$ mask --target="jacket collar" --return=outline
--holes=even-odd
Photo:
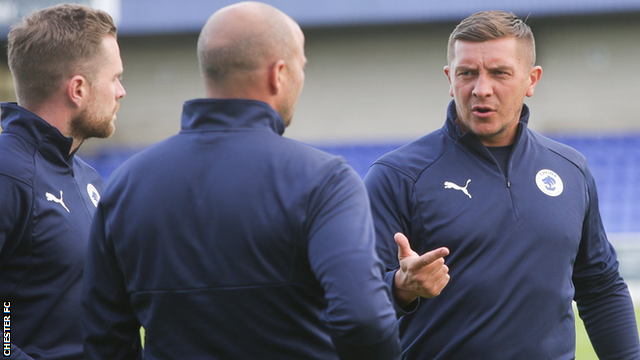
[[[185,102],[182,115],[182,131],[195,130],[219,130],[242,129],[266,129],[280,135],[284,134],[285,126],[281,117],[272,107],[265,103],[260,101],[244,99],[196,99]]]
[[[6,102],[1,104],[1,125],[4,133],[16,135],[32,144],[46,158],[50,161],[61,160],[71,165],[75,150],[71,155],[70,152],[73,142],[72,138],[64,136],[59,130],[37,115],[13,102]]]

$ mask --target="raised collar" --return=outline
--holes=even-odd
[[[59,130],[37,115],[13,102],[6,102],[1,104],[1,125],[4,133],[16,135],[30,143],[47,159],[51,161],[61,160],[68,164],[72,164],[72,159],[76,151],[70,154],[70,152],[73,142],[72,138],[64,136]]]
[[[184,103],[181,123],[182,125],[182,131],[197,130],[205,130],[222,131],[236,129],[266,129],[280,135],[284,133],[285,127],[284,122],[279,114],[268,104],[260,101],[244,99],[195,99]]]
[[[452,100],[449,105],[447,111],[447,118],[444,126],[443,127],[443,131],[457,143],[463,144],[490,161],[495,161],[486,146],[474,135],[468,132],[462,135],[459,126],[454,122],[457,117],[457,113],[454,100]],[[514,141],[512,152],[517,148],[523,137],[527,134],[526,130],[530,113],[526,104],[523,104],[523,106],[519,120],[515,142]]]

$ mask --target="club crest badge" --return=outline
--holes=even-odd
[[[89,183],[87,186],[87,192],[91,200],[96,208],[100,199],[100,196],[97,190],[93,184]]]
[[[564,188],[562,180],[553,170],[544,169],[539,171],[536,175],[535,179],[537,187],[545,194],[554,197],[558,196],[562,193]]]

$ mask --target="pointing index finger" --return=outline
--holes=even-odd
[[[440,247],[440,248],[435,249],[424,254],[420,256],[422,266],[426,266],[432,263],[437,260],[446,256],[450,253],[448,248],[444,247]]]

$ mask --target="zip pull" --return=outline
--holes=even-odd
[[[510,180],[509,180],[507,176],[506,180],[506,184],[509,189],[511,186]]]
[[[75,174],[73,168],[70,169],[72,177],[75,177]]]

